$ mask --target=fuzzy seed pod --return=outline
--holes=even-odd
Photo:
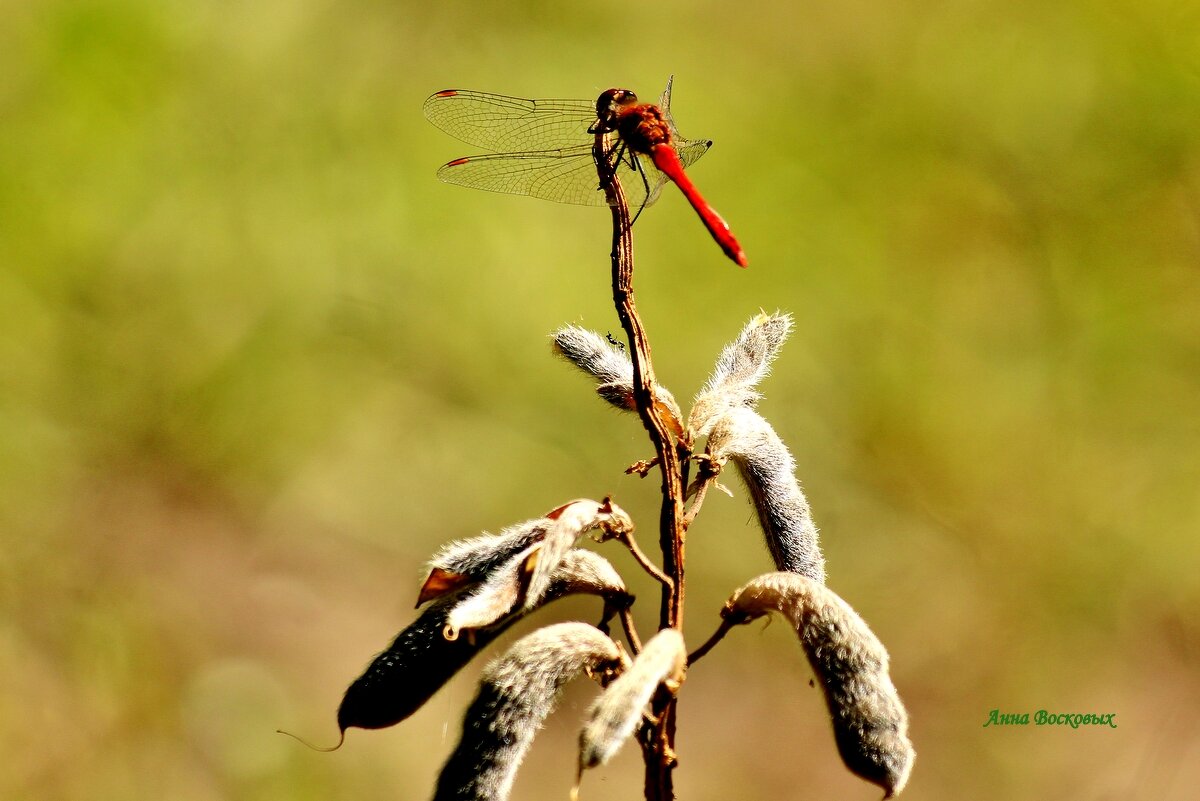
[[[543,599],[543,603],[571,594],[590,594],[602,596],[611,602],[619,604],[624,599],[629,598],[622,578],[608,560],[591,550],[576,548],[569,551],[560,562],[553,575],[550,587]]]
[[[659,686],[666,683],[673,692],[683,678],[687,660],[687,653],[682,635],[676,629],[664,629],[648,640],[629,668],[610,684],[589,710],[589,720],[580,735],[580,754],[579,771],[607,763],[634,732],[648,703]]]
[[[836,743],[846,766],[855,774],[883,788],[887,799],[901,792],[909,778],[915,754],[907,733],[909,720],[888,672],[888,652],[860,616],[831,589],[802,576],[784,572],[761,575],[734,593],[721,614],[730,623],[743,623],[772,611],[782,614],[794,626],[813,670],[822,685],[832,720]]]
[[[777,570],[797,573],[822,583],[825,579],[824,559],[820,550],[817,529],[813,521],[809,505],[795,476],[795,462],[789,450],[766,420],[753,410],[742,408],[728,411],[718,419],[709,436],[708,450],[717,462],[733,459],[749,491]]]
[[[502,801],[508,797],[518,768],[542,722],[553,709],[560,689],[567,681],[583,672],[590,674],[619,669],[623,660],[623,653],[617,644],[594,627],[571,621],[546,627],[523,638],[484,671],[478,694],[465,714],[461,741],[444,766],[438,781],[434,801]]]
[[[449,616],[461,599],[457,594],[436,599],[410,626],[398,634],[387,650],[377,656],[363,674],[347,689],[338,711],[338,726],[344,732],[349,726],[370,729],[389,727],[406,718],[419,708],[469,661],[524,614],[524,608],[513,608],[495,625],[475,631],[472,636],[447,639],[444,635]],[[573,594],[592,594],[604,597],[607,603],[616,606],[626,605],[630,599],[620,576],[608,561],[593,551],[574,549],[560,562],[542,604]]]
[[[539,546],[534,544],[513,556],[509,561],[499,566],[483,581],[464,593],[447,615],[443,634],[447,640],[455,640],[463,630],[475,630],[492,625],[511,613],[518,602],[527,579],[526,565]]]
[[[552,521],[542,517],[505,528],[500,534],[487,534],[448,543],[429,561],[430,572],[420,591],[417,606],[485,579],[500,566],[544,537]]]
[[[625,511],[607,498],[601,503],[585,499],[570,502],[550,512],[547,516],[552,522],[531,558],[532,564],[525,595],[525,606],[530,609],[539,602],[549,586],[550,579],[564,555],[572,548],[582,534],[599,526],[611,531],[633,531],[633,523]]]
[[[554,351],[597,380],[597,393],[610,404],[625,411],[636,411],[633,388],[633,363],[626,352],[597,334],[577,326],[565,326],[552,334]],[[682,415],[677,402],[665,387],[655,386],[655,399],[659,412],[676,435],[682,434]]]
[[[499,572],[511,572],[515,557],[523,553],[528,557],[527,566],[537,579],[527,596],[528,606],[532,607],[546,590],[547,583],[558,561],[582,533],[597,526],[617,527],[633,525],[626,513],[607,498],[601,503],[584,499],[568,502],[548,512],[544,516],[506,528],[498,535],[487,534],[453,542],[443,547],[429,562],[429,574],[420,591],[417,606],[434,599],[490,579]],[[551,541],[548,551],[539,558],[533,554],[548,537]],[[571,537],[569,529],[573,524],[580,529]],[[522,585],[522,590],[528,587],[527,579]],[[492,587],[493,591],[500,591],[502,587]],[[473,614],[468,617],[473,620],[478,618]]]
[[[601,384],[626,382],[632,384],[632,364],[627,353],[598,334],[578,326],[570,325],[561,328],[552,335],[554,350],[575,365],[581,370],[591,375]]]
[[[718,360],[712,375],[695,399],[688,421],[688,430],[696,437],[705,436],[720,416],[732,408],[753,408],[761,395],[754,389],[770,371],[770,366],[793,327],[791,315],[777,313],[772,315],[760,313],[747,324],[734,342],[726,346]]]

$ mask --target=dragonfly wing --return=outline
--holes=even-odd
[[[444,182],[480,190],[529,196],[561,203],[592,206],[607,206],[606,194],[599,188],[599,178],[589,147],[561,150],[487,154],[456,159],[442,166],[436,176]],[[656,201],[668,178],[645,157],[640,157],[636,164],[623,160],[617,171],[627,203],[633,212]]]
[[[607,205],[605,195],[599,189],[599,180],[589,147],[572,149],[488,154],[457,159],[446,164],[438,170],[437,177],[444,182],[487,191],[530,196],[561,203],[597,206]]]
[[[660,97],[658,105],[666,114],[669,118],[670,114],[670,106],[673,83],[673,74],[669,76],[668,81],[664,90]]]
[[[689,140],[677,139],[674,144],[676,151],[681,163],[685,168],[690,166],[696,162],[700,157],[704,155],[713,144],[711,140]]]
[[[431,123],[450,135],[474,146],[498,153],[526,150],[539,151],[579,145],[590,141],[588,130],[597,119],[594,101],[552,99],[532,100],[474,91],[450,89],[433,94],[424,103],[424,114]]]
[[[667,175],[658,169],[649,157],[643,155],[638,157],[636,167],[630,163],[624,163],[617,169],[631,210],[651,205],[659,198],[663,187],[670,181]],[[674,143],[680,162],[685,168],[698,160],[711,146],[711,141],[685,141]]]
[[[688,167],[700,158],[713,144],[711,140],[688,140],[680,134],[670,110],[670,106],[674,75],[671,75],[659,101],[659,107],[663,112],[670,130],[674,148],[683,166]]]
[[[623,159],[617,170],[617,176],[621,183],[626,200],[632,214],[636,214],[642,207],[652,205],[658,198],[663,187],[669,179],[656,167],[648,156],[638,155],[636,163],[628,159]]]
[[[489,191],[527,195],[558,202],[586,205],[606,205],[591,154],[593,135],[588,130],[597,120],[594,102],[581,100],[531,100],[475,91],[448,89],[430,96],[424,103],[424,115],[439,129],[469,144],[491,151],[487,154],[457,159],[443,166],[436,174],[445,182]],[[617,170],[628,203],[634,210],[655,202],[668,179],[644,156],[635,162],[625,157]],[[712,142],[687,140],[679,136],[669,113],[672,77],[659,101],[667,116],[681,163],[686,167],[701,157]]]

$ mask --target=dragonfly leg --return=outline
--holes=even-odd
[[[647,176],[636,153],[630,152],[630,156],[633,167],[635,171],[641,178],[645,191],[643,199],[637,211],[634,215],[630,223],[630,227],[635,223],[647,206],[650,196],[650,188]]]
[[[645,191],[644,197],[637,211],[630,222],[630,228],[647,206],[650,196],[650,188],[648,179],[636,152],[628,148],[627,143],[620,139],[614,147],[605,155],[609,161],[608,166],[608,174],[615,180],[618,167],[626,160],[631,170],[639,175],[643,184]],[[602,185],[597,188],[603,190]]]
[[[606,161],[607,174],[611,176],[615,179],[618,166],[619,166],[627,151],[627,147],[625,141],[618,141],[617,145],[610,149],[605,155]],[[596,189],[601,190],[605,188],[603,184],[599,184]]]

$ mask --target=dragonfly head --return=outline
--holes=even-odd
[[[626,89],[608,89],[600,95],[596,104],[596,111],[599,122],[598,131],[611,131],[616,130],[616,121],[621,109],[637,103],[637,96],[633,91]]]

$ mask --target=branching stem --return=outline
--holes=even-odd
[[[719,627],[708,640],[692,653],[688,655],[688,665],[690,666],[704,656],[723,639],[730,630],[735,626],[740,624],[745,621],[723,619]]]
[[[648,460],[640,460],[629,466],[625,471],[626,475],[635,473],[644,478],[649,473],[651,469],[659,463],[658,457],[654,457]]]
[[[630,646],[631,653],[635,656],[641,651],[641,641],[636,629],[630,608],[625,606],[619,613],[621,622],[628,642]]]
[[[611,210],[613,225],[611,260],[613,299],[619,319],[629,341],[634,371],[633,391],[637,410],[653,444],[661,474],[660,546],[663,554],[663,573],[671,580],[663,583],[659,628],[682,628],[684,575],[684,481],[680,454],[655,401],[655,381],[647,333],[636,309],[633,288],[633,260],[631,222],[627,203],[610,155],[609,134],[596,133],[592,154]],[[673,780],[676,703],[673,694],[656,694],[651,706],[651,718],[644,725],[641,739],[645,764],[645,796],[648,801],[674,801]]]
[[[630,532],[618,534],[615,538],[626,546],[640,566],[651,576],[664,585],[667,590],[673,589],[673,579],[653,564],[637,544]]]

